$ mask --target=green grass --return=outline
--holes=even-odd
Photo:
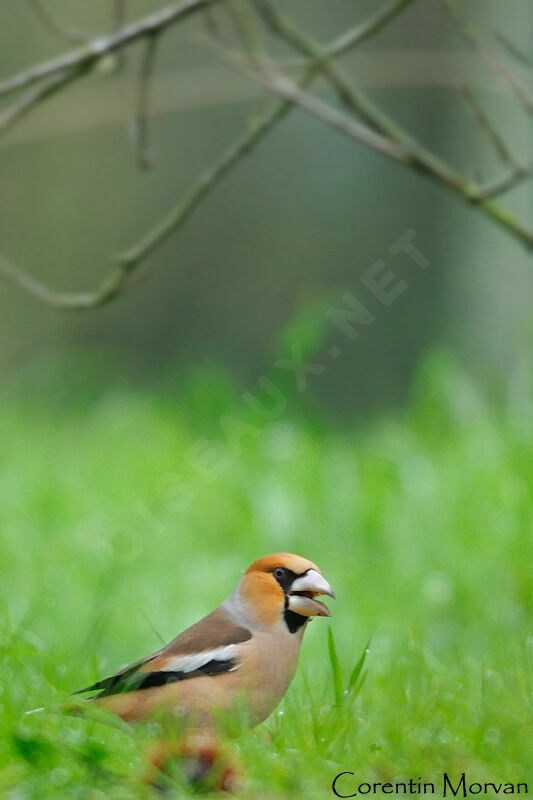
[[[217,426],[221,413],[244,419],[238,397],[227,383],[197,377],[180,393],[99,392],[92,396],[4,397],[0,429],[0,658],[0,795],[9,798],[130,798],[151,796],[138,779],[153,725],[129,727],[104,716],[76,717],[54,710],[73,690],[154,649],[218,604],[254,558],[279,549],[298,552],[317,562],[337,592],[331,621],[316,619],[306,633],[297,675],[279,710],[257,730],[241,735],[236,743],[249,777],[240,794],[245,798],[329,798],[333,776],[344,770],[355,771],[358,781],[433,780],[439,797],[443,773],[483,781],[532,781],[533,714],[533,439],[528,406],[516,396],[496,411],[445,359],[434,359],[421,369],[406,410],[345,432],[288,412],[274,422],[259,425],[251,414],[230,447]],[[207,439],[213,449],[210,470],[198,466]],[[51,709],[28,717],[23,712],[41,705]]]

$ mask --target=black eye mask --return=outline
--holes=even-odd
[[[305,623],[309,621],[308,617],[295,613],[288,608],[288,595],[291,587],[295,579],[300,576],[288,568],[280,567],[276,567],[272,574],[282,589],[285,595],[285,605],[284,616],[285,622],[290,633],[296,633]]]
[[[288,594],[289,591],[293,582],[298,576],[295,572],[287,568],[281,567],[276,567],[273,571],[273,575],[285,594]]]

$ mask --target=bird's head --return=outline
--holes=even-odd
[[[247,570],[240,583],[240,598],[252,607],[257,618],[266,625],[274,624],[278,619],[282,618],[291,633],[298,631],[312,616],[330,616],[329,610],[325,604],[316,599],[320,594],[335,597],[333,590],[314,563],[300,556],[288,553],[276,553],[256,560]]]

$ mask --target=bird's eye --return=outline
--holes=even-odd
[[[285,574],[285,570],[281,567],[276,567],[273,571],[273,575],[277,580],[281,580],[284,576]]]

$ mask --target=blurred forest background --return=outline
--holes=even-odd
[[[522,369],[531,349],[531,254],[522,244],[448,192],[415,173],[349,141],[300,110],[293,110],[216,188],[182,229],[150,257],[147,278],[111,305],[83,314],[59,314],[5,282],[1,283],[0,308],[3,325],[0,358],[4,387],[36,374],[40,392],[45,376],[62,378],[65,392],[73,391],[76,373],[86,375],[93,391],[118,383],[141,387],[172,375],[179,385],[190,368],[211,363],[229,371],[243,388],[271,370],[283,332],[301,313],[341,303],[342,293],[352,291],[377,317],[334,361],[327,355],[332,346],[343,344],[334,325],[326,326],[315,345],[317,360],[328,361],[327,374],[309,380],[309,394],[333,417],[348,419],[402,403],[420,355],[437,344],[447,348],[494,393]],[[150,145],[154,161],[152,170],[138,170],[131,135],[141,44],[127,49],[114,67],[105,64],[49,100],[0,139],[0,225],[3,256],[54,287],[68,290],[93,288],[108,271],[111,257],[132,243],[184,195],[199,172],[235,137],[252,111],[261,111],[268,100],[266,92],[226,63],[207,41],[203,25],[195,19],[169,31],[159,43],[151,91]],[[527,165],[533,154],[532,120],[502,81],[454,29],[437,1],[415,2],[376,37],[343,59],[343,65],[374,98],[421,140],[473,178],[495,162],[490,138],[476,123],[456,87],[466,80],[499,128],[516,158]],[[8,0],[0,7],[1,72],[4,77],[72,47],[40,24],[29,3]],[[400,259],[393,266],[396,280],[407,279],[408,289],[391,307],[383,308],[360,283],[360,277],[408,228],[431,265],[425,272]],[[526,0],[508,3],[471,0],[460,5],[490,38],[496,33],[527,55],[531,50],[531,10]],[[292,1],[285,10],[318,40],[327,42],[355,22],[353,3],[343,0],[315,3]],[[96,33],[109,26],[110,2],[99,0],[86,4],[52,0],[44,6],[77,28]],[[527,182],[505,198],[512,210],[531,223],[533,195]],[[494,38],[493,46],[526,83],[532,72]],[[165,4],[134,0],[127,3],[128,18],[135,19]],[[375,12],[375,0],[359,0],[357,19]]]

